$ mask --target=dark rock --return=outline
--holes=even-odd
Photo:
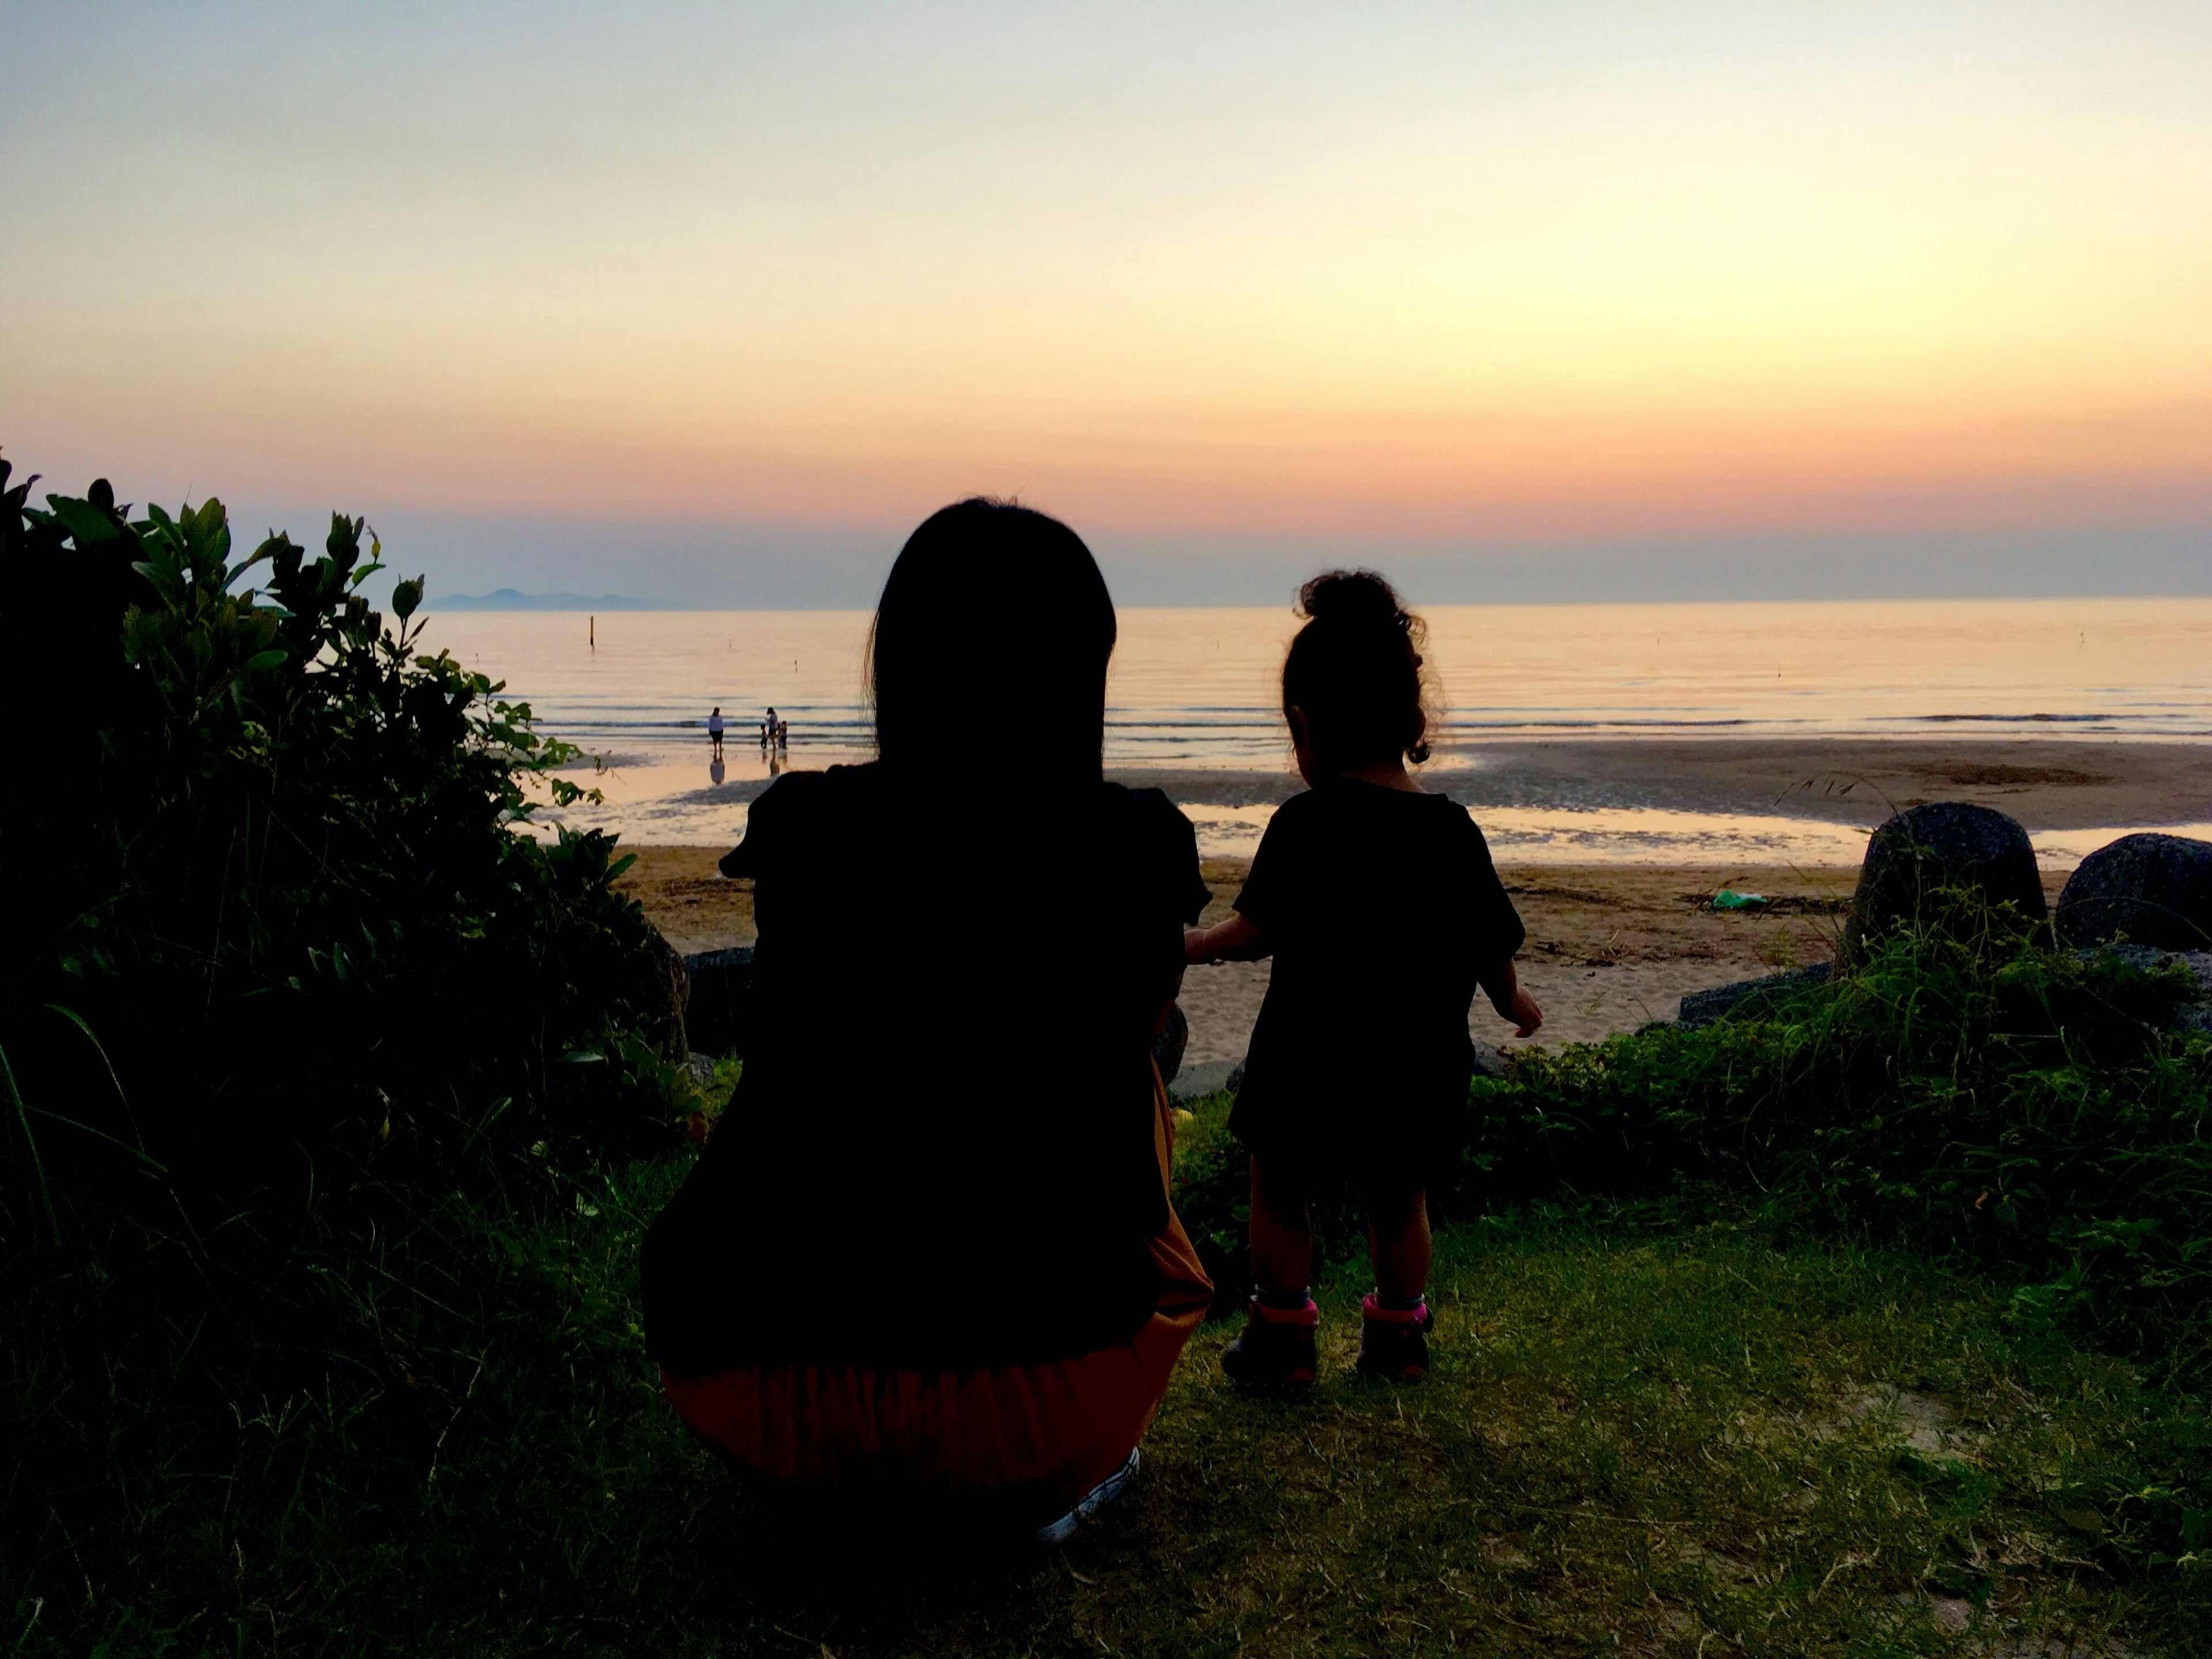
[[[2176,1010],[2172,1022],[2174,1030],[2212,1035],[2212,951],[2170,951],[2147,945],[2131,943],[2103,946],[2094,951],[2082,950],[2075,953],[2081,957],[2101,955],[2115,958],[2138,970],[2151,971],[2175,961],[2187,968],[2196,980],[2196,995]]]
[[[655,966],[655,1000],[647,1036],[659,1053],[668,1060],[682,1063],[690,1053],[686,1020],[690,990],[685,959],[656,928],[651,932],[650,945]]]
[[[753,950],[747,946],[695,954],[683,959],[691,983],[688,1023],[690,1043],[698,1053],[720,1057],[742,1055],[749,1028],[753,976]]]
[[[1178,1004],[1170,1006],[1167,1018],[1152,1044],[1152,1053],[1163,1085],[1172,1084],[1177,1074],[1188,1044],[1189,1031],[1188,1018]]]
[[[2150,832],[2124,836],[2087,857],[2063,890],[2056,911],[2056,927],[2062,942],[2076,946],[2094,945],[2123,935],[2132,943],[2171,951],[2203,951],[2212,946],[2212,842]]]
[[[1476,1044],[1474,1051],[1474,1075],[1486,1078],[1503,1079],[1509,1070],[1508,1058],[1494,1045]]]
[[[1228,1079],[1242,1064],[1225,1060],[1188,1062],[1181,1066],[1176,1078],[1169,1086],[1171,1098],[1180,1101],[1194,1100],[1230,1088]]]
[[[1918,915],[1927,897],[1942,889],[1977,890],[1993,904],[2013,902],[2025,918],[2040,921],[2047,911],[2034,850],[2027,832],[2014,818],[1986,806],[1939,801],[1911,808],[1885,821],[1870,836],[1844,937],[1846,953],[1856,952],[1863,939]]]
[[[1826,982],[1834,971],[1832,963],[1820,963],[1798,969],[1724,985],[1685,995],[1680,1000],[1675,1025],[1684,1029],[1697,1029],[1729,1016],[1758,1018],[1789,996],[1803,988]]]

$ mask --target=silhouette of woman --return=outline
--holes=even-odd
[[[1058,1540],[1127,1481],[1174,1364],[1208,1303],[1211,1290],[1167,1199],[1171,1121],[1149,1048],[1180,984],[1183,927],[1206,901],[1190,823],[1159,793],[1102,781],[1103,697],[1116,622],[1098,567],[1073,531],[1027,508],[971,500],[939,511],[914,532],[885,582],[869,650],[878,760],[782,776],[753,803],[744,843],[721,862],[724,874],[753,878],[759,929],[750,1038],[738,1087],[701,1162],[649,1231],[642,1261],[648,1341],[678,1414],[744,1466],[786,1486],[915,1501]],[[1008,973],[1006,935],[963,920],[1010,890],[1005,825],[1014,814],[1056,826],[1052,971]],[[935,763],[939,710],[985,705],[1005,709],[1008,752],[1023,757],[1018,796]],[[960,1059],[983,999],[992,1006],[994,1066],[1040,1087],[981,1094]]]

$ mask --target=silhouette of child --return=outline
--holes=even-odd
[[[1224,1351],[1223,1366],[1234,1381],[1262,1385],[1313,1381],[1318,1312],[1308,1291],[1313,1250],[1308,1199],[1322,1180],[1353,1176],[1367,1221],[1376,1288],[1364,1302],[1360,1370],[1407,1381],[1425,1374],[1431,1318],[1423,1297],[1431,1255],[1425,1185],[1464,1104],[1474,1056],[1468,1018],[1476,988],[1526,1037],[1543,1018],[1512,967],[1525,934],[1479,830],[1463,807],[1422,790],[1405,766],[1427,758],[1419,619],[1402,609],[1391,586],[1373,573],[1331,572],[1304,584],[1298,607],[1307,620],[1289,649],[1282,675],[1282,702],[1306,791],[1273,816],[1229,921],[1185,934],[1188,963],[1275,958],[1230,1124],[1251,1152],[1250,1243],[1256,1283],[1245,1331]]]

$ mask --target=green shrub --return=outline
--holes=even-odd
[[[32,748],[0,819],[0,892],[10,945],[0,975],[0,1425],[9,1459],[0,1504],[0,1607],[46,1596],[46,1638],[85,1645],[105,1618],[58,1583],[135,1584],[143,1607],[206,1606],[232,1554],[301,1547],[302,1516],[404,1517],[426,1502],[424,1481],[504,1308],[497,1239],[575,1204],[600,1155],[670,1145],[691,1093],[679,1060],[665,947],[611,883],[623,866],[606,836],[527,833],[532,799],[578,793],[552,774],[574,754],[532,732],[530,709],[449,658],[416,647],[422,579],[397,584],[389,623],[362,594],[380,550],[361,520],[335,517],[319,558],[278,534],[235,564],[221,503],[132,519],[104,483],[37,510],[0,460],[0,671]]]
[[[51,716],[53,749],[12,804],[0,852],[17,951],[8,963],[6,1039],[25,1104],[18,1122],[46,1153],[84,1157],[68,1126],[81,1122],[169,1168],[185,1189],[230,1198],[296,1182],[301,1161],[341,1139],[360,1152],[397,1139],[448,1168],[484,1127],[485,1092],[509,1102],[489,1133],[523,1146],[550,1133],[610,1133],[609,1068],[561,1060],[618,1049],[620,1032],[650,1026],[666,993],[641,914],[611,892],[612,842],[597,833],[541,842],[504,827],[529,813],[527,787],[572,757],[532,733],[529,710],[448,657],[417,653],[406,620],[422,598],[420,579],[395,590],[396,632],[357,591],[379,564],[360,520],[335,518],[320,559],[277,534],[235,567],[221,503],[130,522],[101,483],[87,497],[26,509],[19,486],[0,513],[10,633],[30,647],[10,661],[11,704]],[[98,602],[24,611],[34,574]],[[267,588],[233,590],[263,565]]]
[[[1462,1194],[1646,1194],[1704,1186],[1790,1224],[1856,1229],[1882,1239],[1968,1258],[2022,1284],[2021,1309],[2087,1318],[2106,1342],[2197,1374],[2212,1358],[2203,1321],[2212,1283],[2212,1043],[2171,1030],[2171,1014],[2189,988],[2185,973],[2143,973],[2107,957],[2075,956],[2003,915],[1960,916],[1960,898],[1950,913],[1890,933],[1857,965],[1753,1017],[1696,1030],[1660,1027],[1605,1042],[1530,1052],[1503,1079],[1474,1085]]]

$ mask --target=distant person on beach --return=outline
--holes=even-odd
[[[1251,1152],[1250,1249],[1256,1281],[1243,1333],[1224,1351],[1223,1369],[1239,1383],[1310,1383],[1316,1378],[1317,1309],[1310,1297],[1310,1196],[1348,1171],[1356,1182],[1369,1231],[1376,1290],[1364,1300],[1359,1370],[1407,1382],[1425,1374],[1431,1316],[1424,1299],[1431,1249],[1425,1189],[1466,1098],[1474,1058],[1468,1018],[1478,987],[1523,1038],[1541,1024],[1541,1010],[1518,984],[1512,960],[1525,935],[1480,831],[1462,806],[1422,790],[1406,768],[1428,757],[1419,621],[1373,573],[1330,572],[1304,585],[1298,604],[1306,622],[1291,645],[1282,673],[1282,704],[1307,792],[1284,803],[1265,832],[1231,919],[1185,937],[1190,963],[1274,957],[1230,1127]]]
[[[1172,1121],[1150,1048],[1179,990],[1185,928],[1207,901],[1191,824],[1160,793],[1105,783],[1101,772],[1106,672],[1118,630],[1109,592],[1091,553],[1067,526],[1027,508],[975,499],[936,513],[910,537],[884,584],[869,650],[878,760],[784,775],[754,802],[743,843],[720,863],[724,875],[751,878],[758,929],[750,1042],[738,1085],[699,1164],[647,1234],[642,1267],[647,1341],[678,1415],[742,1467],[787,1490],[837,1495],[871,1528],[918,1510],[1057,1542],[1127,1483],[1172,1369],[1212,1292],[1167,1195]],[[1003,913],[1018,882],[1016,823],[1055,826],[1050,928],[1025,935],[970,918]],[[941,710],[988,706],[1019,774],[1000,776],[941,763]],[[978,1086],[981,1054],[1014,1086]]]
[[[765,720],[762,727],[763,749],[771,748],[777,744],[780,728],[780,723],[776,711],[772,705],[767,711]]]
[[[716,705],[712,711],[707,724],[713,755],[719,760],[722,752],[725,733],[725,725],[720,707]]]

